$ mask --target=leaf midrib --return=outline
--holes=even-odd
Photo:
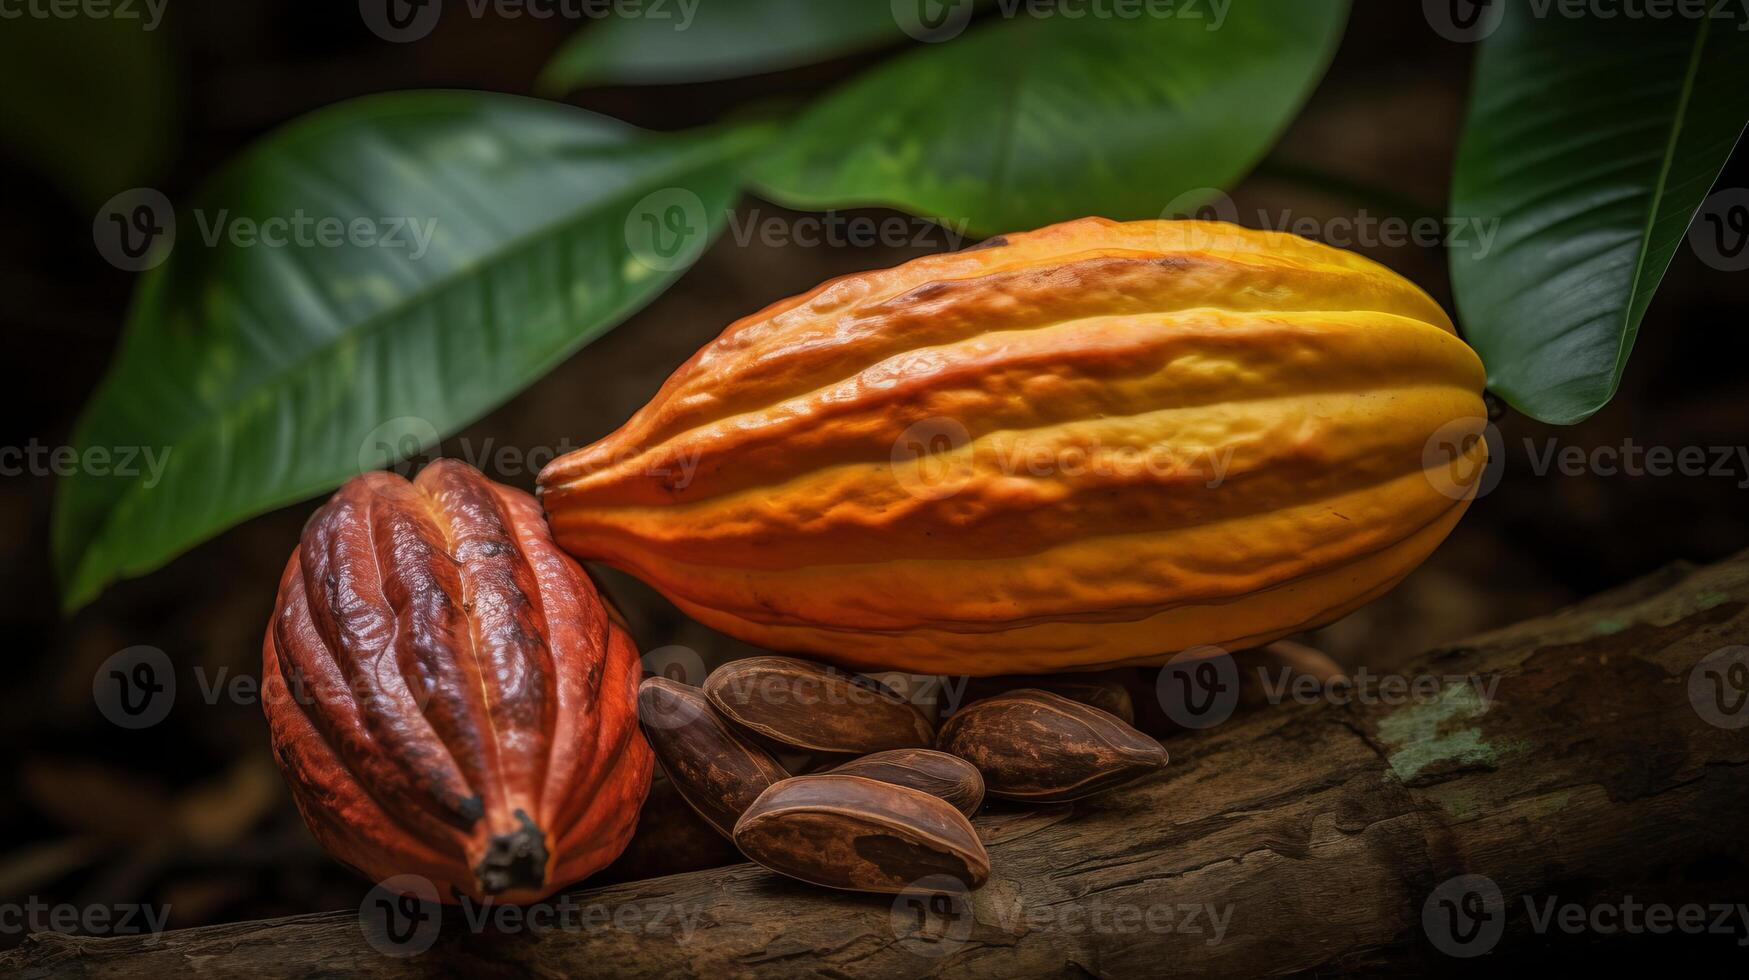
[[[1651,250],[1651,241],[1682,132],[1710,27],[1709,18],[1701,18],[1682,86],[1677,96],[1675,113],[1671,121],[1669,132],[1642,234],[1618,339],[1614,368],[1609,384],[1610,390],[1614,391],[1624,370],[1627,356],[1631,348],[1630,337],[1637,332],[1634,309],[1642,293],[1645,265]]]

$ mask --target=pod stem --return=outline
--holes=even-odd
[[[494,836],[489,840],[486,853],[474,869],[482,894],[493,895],[512,890],[540,890],[545,883],[548,854],[544,834],[525,812],[519,809],[514,814],[522,825],[511,832]]]

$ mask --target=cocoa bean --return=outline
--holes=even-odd
[[[810,752],[862,754],[897,748],[927,747],[933,739],[933,727],[919,710],[890,689],[870,679],[795,658],[768,656],[733,661],[720,667],[706,679],[703,690],[724,717],[757,736]]]
[[[982,774],[988,795],[1007,799],[1036,802],[1060,802],[1082,798],[1138,779],[1166,766],[1169,754],[1159,743],[1105,711],[1038,689],[1020,689],[975,702],[953,716],[943,725],[936,747],[970,761]]]
[[[1044,690],[1107,712],[1133,727],[1136,722],[1136,712],[1121,669],[1093,673],[1042,675],[1005,675],[968,678],[960,700],[963,706],[1009,691],[1026,688]]]
[[[981,775],[970,762],[947,753],[926,749],[899,749],[875,753],[845,763],[830,771],[835,774],[854,775],[919,790],[944,800],[969,817],[976,812],[984,797],[984,783]]]
[[[767,752],[745,739],[720,716],[700,690],[659,676],[645,679],[638,690],[639,722],[665,774],[683,799],[720,833],[731,838],[736,820],[765,789],[789,776]]]
[[[983,884],[989,875],[988,854],[965,816],[948,803],[923,791],[853,775],[825,774],[790,778],[768,788],[747,810],[736,825],[734,839],[745,856],[769,869],[803,881],[832,888],[894,894],[914,889],[929,891],[942,875],[973,889]]]

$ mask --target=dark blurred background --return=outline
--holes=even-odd
[[[355,906],[368,885],[325,858],[307,836],[272,765],[259,706],[221,695],[209,704],[202,687],[259,675],[260,644],[280,570],[314,501],[246,522],[145,578],[122,582],[69,620],[61,617],[47,550],[53,478],[0,477],[0,609],[10,647],[0,698],[5,750],[0,779],[0,901],[169,904],[171,927]],[[1710,562],[1749,545],[1748,470],[1740,462],[1729,476],[1570,476],[1532,471],[1525,440],[1582,446],[1734,447],[1748,443],[1749,274],[1714,271],[1683,246],[1646,318],[1619,397],[1597,417],[1569,430],[1540,426],[1508,411],[1500,420],[1506,460],[1501,486],[1480,501],[1435,556],[1393,594],[1312,638],[1345,664],[1383,670],[1425,648],[1549,610],[1675,561]],[[176,201],[249,142],[302,113],[360,94],[404,88],[457,87],[524,93],[575,24],[556,20],[447,17],[419,44],[388,44],[367,31],[354,4],[174,0],[162,25],[176,54],[171,149],[154,184]],[[1415,214],[1442,215],[1474,48],[1441,40],[1413,2],[1357,0],[1348,33],[1323,84],[1264,166],[1232,193],[1243,221]],[[442,446],[444,455],[476,455],[487,445],[527,450],[583,445],[619,425],[687,355],[733,319],[834,275],[895,264],[921,249],[739,245],[728,235],[653,305]],[[12,344],[2,445],[61,445],[114,350],[136,277],[107,265],[92,245],[93,205],[74,201],[19,157],[0,154],[0,325]],[[710,121],[739,104],[819,91],[883,56],[875,53],[781,74],[710,85],[592,90],[573,101],[644,127],[674,130]],[[93,671],[110,655],[137,644],[162,648],[177,665],[178,700],[166,721],[138,732],[111,726],[92,703]],[[634,582],[609,578],[645,649],[679,642],[717,660],[728,642],[686,621]],[[1360,247],[1451,306],[1441,247]],[[489,476],[532,490],[532,467],[488,468]],[[748,197],[741,213],[788,221],[793,214]],[[1720,186],[1749,186],[1741,149]]]

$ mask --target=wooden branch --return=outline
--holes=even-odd
[[[457,975],[727,976],[768,975],[1017,977],[1072,974],[1248,976],[1311,969],[1332,971],[1455,964],[1431,942],[1422,917],[1432,892],[1457,874],[1485,874],[1497,885],[1506,907],[1495,960],[1537,947],[1525,899],[1589,903],[1741,901],[1749,852],[1741,817],[1749,806],[1749,732],[1706,722],[1690,697],[1691,672],[1709,653],[1749,641],[1749,552],[1712,568],[1672,570],[1565,611],[1423,655],[1402,676],[1453,678],[1434,699],[1404,703],[1293,703],[1240,714],[1212,730],[1170,738],[1174,762],[1157,780],[1069,806],[991,811],[977,818],[995,873],[958,919],[880,896],[833,893],[801,885],[745,864],[581,891],[567,897],[573,920],[548,928],[474,928],[463,911],[449,910],[429,951],[403,960],[383,955],[366,940],[358,910],[177,931],[155,937],[79,938],[39,933],[0,959],[6,975],[158,977],[191,973],[259,977]]]

